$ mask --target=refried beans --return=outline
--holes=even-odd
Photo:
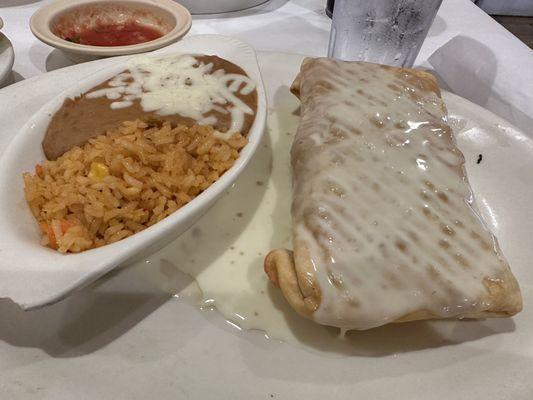
[[[117,128],[122,122],[140,119],[144,121],[169,121],[173,126],[182,125],[191,127],[199,121],[178,114],[170,115],[160,115],[155,111],[144,111],[139,100],[135,98],[130,106],[119,108],[112,108],[110,104],[115,101],[103,96],[90,99],[86,94],[96,90],[108,88],[113,77],[85,93],[73,99],[67,98],[60,109],[54,114],[48,127],[42,143],[45,156],[49,160],[54,160],[75,146],[81,146],[90,139],[103,134],[108,130]],[[202,65],[212,64],[211,74],[221,69],[227,74],[235,74],[247,76],[243,69],[236,65],[219,57],[211,55],[193,56]],[[253,114],[245,114],[241,132],[242,136],[247,136],[255,117],[257,109],[257,92],[255,88],[251,93],[243,94],[238,90],[233,94],[253,110]],[[231,125],[231,114],[227,104],[222,104],[223,112],[219,110],[210,110],[204,117],[215,116],[217,121],[211,125],[219,132],[227,132]]]

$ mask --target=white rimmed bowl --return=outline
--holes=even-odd
[[[192,17],[186,8],[171,0],[57,0],[35,11],[30,20],[30,27],[32,32],[38,39],[47,44],[63,51],[72,58],[76,60],[140,53],[162,48],[176,41],[187,33],[191,27]],[[100,18],[112,19],[117,22],[134,21],[156,28],[164,33],[162,37],[148,42],[124,46],[93,46],[74,43],[60,37],[62,29],[64,31],[69,24],[77,28],[89,25]]]
[[[116,65],[100,70],[45,105],[28,121],[7,146],[0,159],[0,193],[0,262],[3,268],[24,271],[17,275],[24,280],[21,285],[33,287],[31,299],[20,303],[23,308],[29,309],[51,303],[61,299],[75,289],[89,283],[119,265],[155,251],[171,241],[188,228],[230,187],[252,158],[260,142],[265,126],[267,108],[264,89],[255,52],[249,45],[232,38],[214,35],[192,36],[168,49],[163,49],[153,54],[177,53],[214,54],[241,66],[257,84],[258,98],[258,107],[255,119],[248,136],[249,142],[243,149],[235,164],[217,181],[188,204],[160,222],[135,235],[118,242],[77,254],[63,254],[40,245],[40,231],[24,198],[22,172],[33,171],[34,165],[45,159],[40,144],[52,114],[60,108],[65,98],[79,95],[125,69],[126,61],[123,57]],[[16,286],[3,288],[3,294],[12,298],[16,297]]]

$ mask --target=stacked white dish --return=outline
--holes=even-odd
[[[4,34],[0,32],[0,86],[7,79],[11,72],[14,61],[14,51],[12,45],[10,41]],[[0,30],[3,26],[3,22],[0,17]]]

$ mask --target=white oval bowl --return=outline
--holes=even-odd
[[[78,55],[97,57],[104,57],[139,53],[158,49],[176,41],[188,32],[192,23],[192,16],[185,7],[171,0],[110,0],[106,1],[98,0],[57,0],[35,11],[30,20],[30,28],[33,34],[41,41],[60,50]],[[166,33],[161,37],[152,41],[126,46],[94,46],[78,44],[63,39],[54,33],[54,26],[61,17],[87,7],[107,8],[120,7],[124,10],[132,10],[132,14],[141,12],[150,14],[151,25],[155,25]]]
[[[185,206],[158,223],[134,235],[109,245],[75,254],[63,254],[41,245],[39,228],[24,198],[22,172],[34,171],[34,166],[45,159],[41,146],[41,142],[51,117],[61,106],[65,98],[77,96],[127,68],[125,59],[110,67],[100,70],[60,95],[40,109],[24,126],[10,142],[0,159],[0,187],[4,189],[0,193],[0,262],[14,269],[21,268],[27,271],[38,271],[43,289],[49,283],[41,277],[50,275],[50,282],[57,286],[59,279],[64,290],[51,296],[44,290],[43,297],[36,296],[31,303],[20,304],[25,309],[57,301],[75,289],[93,281],[118,265],[155,251],[171,241],[191,226],[224,192],[228,190],[251,159],[261,140],[265,126],[267,108],[264,88],[256,57],[255,51],[248,45],[235,39],[213,35],[203,35],[188,38],[171,49],[163,49],[152,54],[180,53],[213,54],[239,65],[257,83],[258,101],[256,117],[248,135],[249,142],[242,150],[235,164],[214,183]]]

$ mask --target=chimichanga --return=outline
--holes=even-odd
[[[473,318],[510,316],[520,311],[522,306],[520,289],[492,234],[487,230],[473,204],[472,194],[465,175],[463,154],[456,146],[446,119],[446,110],[434,77],[425,72],[360,62],[344,62],[331,59],[306,59],[291,89],[301,99],[301,119],[291,151],[293,179],[293,200],[292,207],[294,252],[274,249],[265,259],[265,269],[271,281],[280,287],[286,299],[297,312],[319,323],[349,329],[367,329],[394,322],[439,318]]]

